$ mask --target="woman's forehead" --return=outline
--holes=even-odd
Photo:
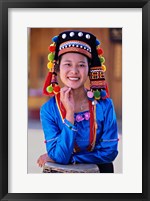
[[[67,53],[61,56],[63,57],[60,59],[64,61],[65,60],[71,60],[69,61],[76,60],[87,61],[88,60],[87,57],[79,53]]]

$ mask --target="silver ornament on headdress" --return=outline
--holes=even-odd
[[[63,40],[64,39],[66,38],[66,34],[64,33],[62,36]]]
[[[90,35],[88,34],[86,34],[86,39],[90,39]]]
[[[82,31],[81,33],[80,31],[78,34],[79,37],[82,37],[83,35]]]
[[[74,32],[70,32],[69,36],[70,34],[70,37],[73,37],[75,33]]]

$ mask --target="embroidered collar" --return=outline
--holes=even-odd
[[[75,114],[75,120],[76,122],[80,122],[84,120],[89,120],[90,116],[90,112],[86,111],[84,112],[82,112]]]

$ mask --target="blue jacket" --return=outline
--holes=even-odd
[[[87,147],[89,144],[90,122],[89,120],[85,120],[78,122],[76,120],[73,126],[67,119],[64,119],[65,123],[62,120],[56,102],[55,97],[53,97],[42,106],[40,112],[40,116],[45,138],[46,142],[46,147],[48,156],[56,162],[61,164],[76,163],[91,163],[95,164],[108,163],[112,162],[116,157],[118,153],[117,146],[118,148],[118,137],[116,116],[112,100],[108,98],[104,100],[97,101],[96,108],[96,118],[97,124],[96,139],[95,148],[91,151],[87,151]],[[74,145],[76,141],[80,149],[80,152],[74,152]],[[83,114],[88,111],[84,111],[77,114]],[[66,125],[72,126],[73,129],[71,129]],[[73,115],[76,117],[76,113]]]

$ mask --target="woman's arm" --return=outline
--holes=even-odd
[[[70,123],[66,118],[64,121],[64,123],[61,129],[60,129],[58,125],[58,121],[61,121],[60,117],[58,116],[59,114],[53,109],[55,108],[50,106],[52,102],[48,104],[46,104],[41,107],[40,114],[41,121],[44,133],[46,146],[48,156],[54,161],[58,163],[64,164],[68,164],[70,160],[70,158],[74,148],[74,141],[76,134],[76,127]]]

